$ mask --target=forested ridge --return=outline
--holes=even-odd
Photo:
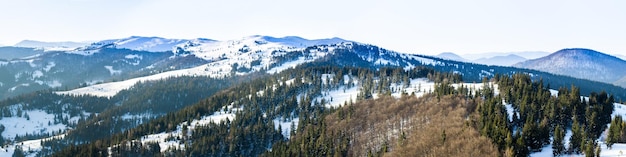
[[[275,128],[272,120],[277,118],[288,119],[300,118],[300,123],[305,124],[309,121],[307,117],[320,117],[322,113],[334,111],[334,108],[326,108],[322,105],[333,100],[319,100],[313,99],[323,94],[324,89],[337,89],[356,85],[345,79],[357,79],[361,81],[358,85],[365,89],[358,95],[359,99],[370,99],[373,92],[388,93],[389,86],[384,84],[400,83],[404,80],[429,76],[434,79],[441,79],[445,76],[456,76],[441,74],[425,68],[416,68],[406,72],[400,68],[383,68],[379,70],[374,70],[366,68],[357,68],[330,66],[317,67],[313,66],[300,69],[293,69],[265,78],[253,80],[249,83],[244,83],[220,92],[197,104],[183,109],[178,112],[171,113],[130,130],[114,136],[110,139],[98,140],[88,145],[72,146],[56,155],[61,156],[71,154],[84,154],[88,156],[107,152],[109,147],[122,143],[132,143],[132,140],[144,135],[176,130],[178,125],[211,114],[226,105],[230,105],[234,108],[243,108],[243,110],[235,111],[236,118],[217,124],[212,124],[195,129],[187,141],[183,138],[182,142],[188,143],[183,150],[173,150],[169,152],[170,155],[213,156],[246,156],[263,153],[275,143],[286,139]],[[112,154],[125,154],[144,151],[133,150],[127,147],[127,149],[118,149]],[[335,78],[331,80],[327,78],[325,83],[322,82],[322,74],[335,74]],[[142,150],[148,149],[147,146],[133,147]],[[302,125],[298,125],[293,132],[298,132]],[[289,80],[294,81],[289,85],[285,82]]]

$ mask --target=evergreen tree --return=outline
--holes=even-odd
[[[569,151],[573,153],[579,153],[583,150],[581,148],[584,141],[583,129],[580,125],[576,119],[576,115],[572,124],[572,135],[570,138]]]
[[[16,146],[14,150],[14,152],[12,156],[13,157],[25,157],[25,155],[21,147],[20,146]]]
[[[554,131],[552,147],[553,149],[553,154],[554,156],[558,156],[564,153],[565,149],[564,142],[563,144],[564,137],[565,135],[563,130],[560,125],[557,125]]]

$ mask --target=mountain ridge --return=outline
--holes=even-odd
[[[611,55],[585,48],[565,48],[549,55],[548,56],[519,63],[514,65],[516,67],[533,69],[558,74],[581,78],[610,83],[614,83],[625,76],[626,76],[626,72],[621,68],[626,67],[626,61]],[[626,87],[624,84],[618,84],[623,87]]]

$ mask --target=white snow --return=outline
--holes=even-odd
[[[36,153],[40,151],[42,147],[41,142],[44,141],[55,139],[61,139],[65,137],[65,134],[60,134],[62,135],[58,135],[51,137],[47,138],[39,139],[24,141],[13,144],[11,144],[0,147],[0,156],[5,157],[11,156],[13,155],[15,150],[17,146],[21,147],[26,156],[32,157],[36,155]]]
[[[77,48],[75,47],[65,47],[60,46],[56,47],[47,47],[43,48],[44,52],[55,51],[71,51]]]
[[[323,93],[323,95],[325,95],[314,100],[319,101],[323,99],[328,103],[324,105],[329,108],[332,107],[339,107],[345,103],[348,102],[356,102],[359,91],[357,86],[355,86],[351,88],[342,88],[335,90],[328,91]]]
[[[72,90],[71,91],[55,92],[59,94],[84,95],[85,94],[97,96],[108,97],[113,96],[122,90],[129,88],[138,82],[145,81],[158,80],[171,77],[188,76],[207,76],[215,78],[223,78],[232,74],[237,75],[243,75],[249,72],[238,72],[232,73],[233,65],[238,65],[237,68],[247,68],[256,71],[266,68],[273,63],[272,57],[283,55],[286,53],[302,49],[312,43],[322,43],[339,41],[339,39],[317,40],[311,40],[317,42],[301,41],[297,38],[287,37],[285,39],[260,36],[251,36],[239,40],[217,41],[202,39],[194,40],[195,43],[184,47],[186,51],[192,52],[196,56],[213,62],[203,65],[191,68],[165,72],[153,75],[116,82],[105,83]],[[318,49],[311,51],[306,57],[302,57],[297,60],[280,65],[269,70],[268,73],[276,73],[299,64],[315,60],[328,54],[328,52],[332,52],[333,47],[327,46],[318,46]],[[111,74],[116,74],[122,72],[114,69],[112,66],[105,66]],[[252,61],[260,61],[260,65],[251,65]],[[246,48],[247,52],[240,52],[241,48]],[[138,56],[126,56],[126,58],[134,58]],[[112,40],[107,42],[116,42],[119,40]],[[299,44],[296,42],[304,42]]]
[[[354,80],[355,87],[349,88],[341,87],[334,90],[323,91],[322,96],[313,100],[316,101],[320,101],[323,99],[327,102],[326,107],[338,107],[351,100],[352,102],[356,102],[358,94],[360,93],[360,85],[358,80]],[[390,89],[392,90],[391,95],[397,98],[401,97],[403,93],[410,94],[414,93],[416,97],[420,97],[427,93],[434,92],[435,87],[435,83],[431,81],[426,78],[418,78],[416,79],[411,79],[409,85],[405,88],[403,83],[397,84],[391,84]],[[482,89],[484,85],[483,83],[459,83],[455,84],[451,84],[452,87],[457,88],[461,86],[467,88],[474,94],[476,94],[477,90]],[[330,82],[335,75],[329,74],[322,74],[322,81],[325,82],[326,78],[330,78]],[[497,89],[497,84],[490,83],[489,85],[494,86],[494,94],[498,94]],[[378,94],[373,92],[373,98],[376,99],[378,98]],[[350,77],[346,75],[344,78]],[[349,81],[346,78],[345,81]]]
[[[37,70],[33,72],[32,75],[32,79],[34,79],[44,76],[44,75],[41,71]]]
[[[52,80],[54,81],[49,81],[45,83],[50,87],[53,88],[61,87],[62,86],[62,82],[61,84],[58,80]]]
[[[517,114],[518,118],[519,117],[519,113],[514,111],[514,107],[513,109],[512,104],[507,104],[503,99],[503,105],[505,106],[507,113],[509,121],[511,121],[512,123],[513,119],[513,115],[514,113]]]
[[[74,54],[78,55],[89,56],[99,52],[99,50],[82,50],[76,49],[78,50],[66,51],[65,52],[65,53],[70,54]]]
[[[26,60],[27,63],[29,63],[29,65],[33,68],[37,67],[37,64],[34,63],[34,59],[29,59],[31,60]]]
[[[14,91],[19,87],[27,87],[31,85],[27,83],[25,83],[23,84],[17,85],[9,89],[9,91]]]
[[[130,55],[126,55],[125,58],[128,59],[142,59],[144,58],[140,55],[134,54],[128,54]]]
[[[604,142],[604,137],[606,137],[607,131],[604,131],[600,137],[597,141],[601,147],[601,151],[600,156],[624,156],[624,153],[626,153],[626,143],[615,143],[612,147],[612,149],[607,148],[606,144]],[[535,152],[530,154],[531,157],[549,157],[553,156],[552,153],[552,143],[543,148],[541,152]],[[614,110],[612,114],[613,118],[619,115],[626,118],[626,105],[617,103],[614,103]],[[572,134],[571,130],[567,130],[564,141],[566,148],[569,146],[569,141]],[[549,89],[553,96],[558,96],[558,90]],[[585,154],[569,154],[565,156],[577,156],[581,157]],[[584,99],[588,99],[588,97],[580,96]],[[607,128],[608,130],[608,125]]]
[[[424,58],[417,56],[413,55],[403,54],[404,56],[405,57],[409,59],[413,59],[418,61],[422,63],[422,65],[440,65],[444,63],[430,59]]]
[[[13,139],[17,135],[22,136],[28,134],[32,135],[35,134],[48,133],[52,133],[53,131],[66,130],[68,127],[62,124],[54,124],[54,114],[49,114],[44,111],[40,110],[30,110],[28,111],[22,111],[25,115],[21,117],[13,116],[15,117],[5,117],[0,120],[0,124],[5,126],[5,130],[2,134],[2,137],[6,139]],[[30,118],[30,120],[27,120],[26,113]],[[14,111],[13,114],[17,114],[17,111]],[[52,125],[47,125],[50,123]]]
[[[558,92],[559,94],[558,90],[550,89],[549,90],[552,96],[556,96],[554,97],[558,96]]]
[[[158,142],[162,153],[172,148],[184,149],[185,145],[180,141],[175,138],[168,140],[168,137],[176,137],[182,139],[191,137],[193,130],[197,127],[206,125],[210,123],[219,123],[227,119],[233,120],[235,117],[235,112],[242,110],[241,108],[234,108],[230,105],[225,107],[220,110],[209,116],[205,116],[198,120],[198,119],[191,121],[189,126],[187,126],[189,132],[185,135],[183,132],[183,126],[188,124],[184,122],[177,125],[177,130],[170,132],[164,132],[155,134],[145,135],[139,139],[143,144],[156,142],[157,144]]]
[[[56,66],[55,62],[48,62],[48,63],[43,69],[44,71],[49,72],[52,68]]]
[[[382,58],[379,58],[379,59],[375,61],[377,62],[373,62],[376,64],[381,65],[399,65],[395,62],[393,62]]]
[[[111,97],[118,93],[119,91],[127,89],[131,87],[135,84],[139,82],[151,81],[164,79],[172,77],[189,76],[208,76],[216,78],[225,76],[229,74],[231,67],[223,62],[228,61],[228,60],[211,63],[196,67],[185,69],[170,71],[148,76],[135,78],[127,80],[122,81],[105,83],[93,85],[68,91],[56,92],[58,94],[81,95],[89,95],[105,97]]]
[[[116,70],[111,66],[107,66],[109,65],[105,66],[104,66],[110,73],[110,75],[119,75],[123,72],[120,70]]]
[[[289,139],[291,134],[290,134],[292,127],[291,129],[292,124],[293,126],[297,126],[299,122],[299,118],[295,118],[290,120],[285,120],[281,118],[278,118],[273,120],[274,125],[276,130],[278,130],[280,125],[281,130],[280,131],[283,136]],[[293,129],[295,129],[294,127]]]
[[[303,57],[298,57],[300,58],[294,61],[290,61],[283,64],[279,66],[273,68],[269,70],[267,70],[267,73],[272,74],[278,73],[287,69],[291,68],[295,68],[296,66],[304,63],[314,61],[312,60],[307,60]]]

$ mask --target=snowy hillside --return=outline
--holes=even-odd
[[[114,39],[101,41],[96,43],[96,45],[104,45],[111,44],[117,48],[122,48],[136,50],[144,51],[159,52],[172,51],[174,47],[183,44],[191,42],[197,42],[201,43],[206,42],[211,42],[214,40],[206,39],[194,39],[190,40],[184,39],[169,39],[158,37],[149,37],[133,36],[128,38],[118,39]]]
[[[342,40],[318,40],[299,42],[295,42],[301,40],[279,40],[275,38],[269,38],[273,41],[279,42],[269,42],[264,36],[253,36],[238,40],[233,40],[221,42],[216,41],[187,48],[187,51],[191,51],[193,55],[213,62],[199,66],[186,69],[165,72],[148,76],[130,79],[129,80],[99,84],[63,92],[56,92],[60,94],[81,95],[85,94],[97,96],[108,97],[114,96],[118,92],[122,90],[127,89],[138,82],[143,81],[159,80],[170,77],[189,76],[209,76],[215,78],[221,78],[229,76],[233,74],[240,75],[265,69],[270,73],[276,73],[291,67],[307,62],[311,62],[328,54],[338,47],[345,47],[350,45],[340,45],[326,46],[322,45],[315,49],[311,49],[307,50],[306,56],[301,56],[294,60],[279,64],[275,58],[296,51],[304,51],[303,47],[292,46],[297,44],[302,45],[313,44],[321,42],[325,43],[344,41]]]
[[[348,41],[338,38],[324,39],[310,40],[295,36],[289,36],[281,38],[266,36],[254,35],[234,40],[218,41],[204,38],[188,39],[170,39],[158,37],[150,37],[132,36],[127,38],[103,40],[81,48],[83,50],[97,49],[103,47],[110,47],[128,49],[140,51],[160,52],[171,51],[175,53],[191,52],[197,56],[207,59],[215,59],[223,55],[219,52],[235,52],[237,51],[248,52],[260,50],[268,50],[268,48],[274,48],[278,50],[280,48],[301,48],[316,45],[327,45],[339,43]],[[214,54],[213,52],[218,52],[218,54]]]

